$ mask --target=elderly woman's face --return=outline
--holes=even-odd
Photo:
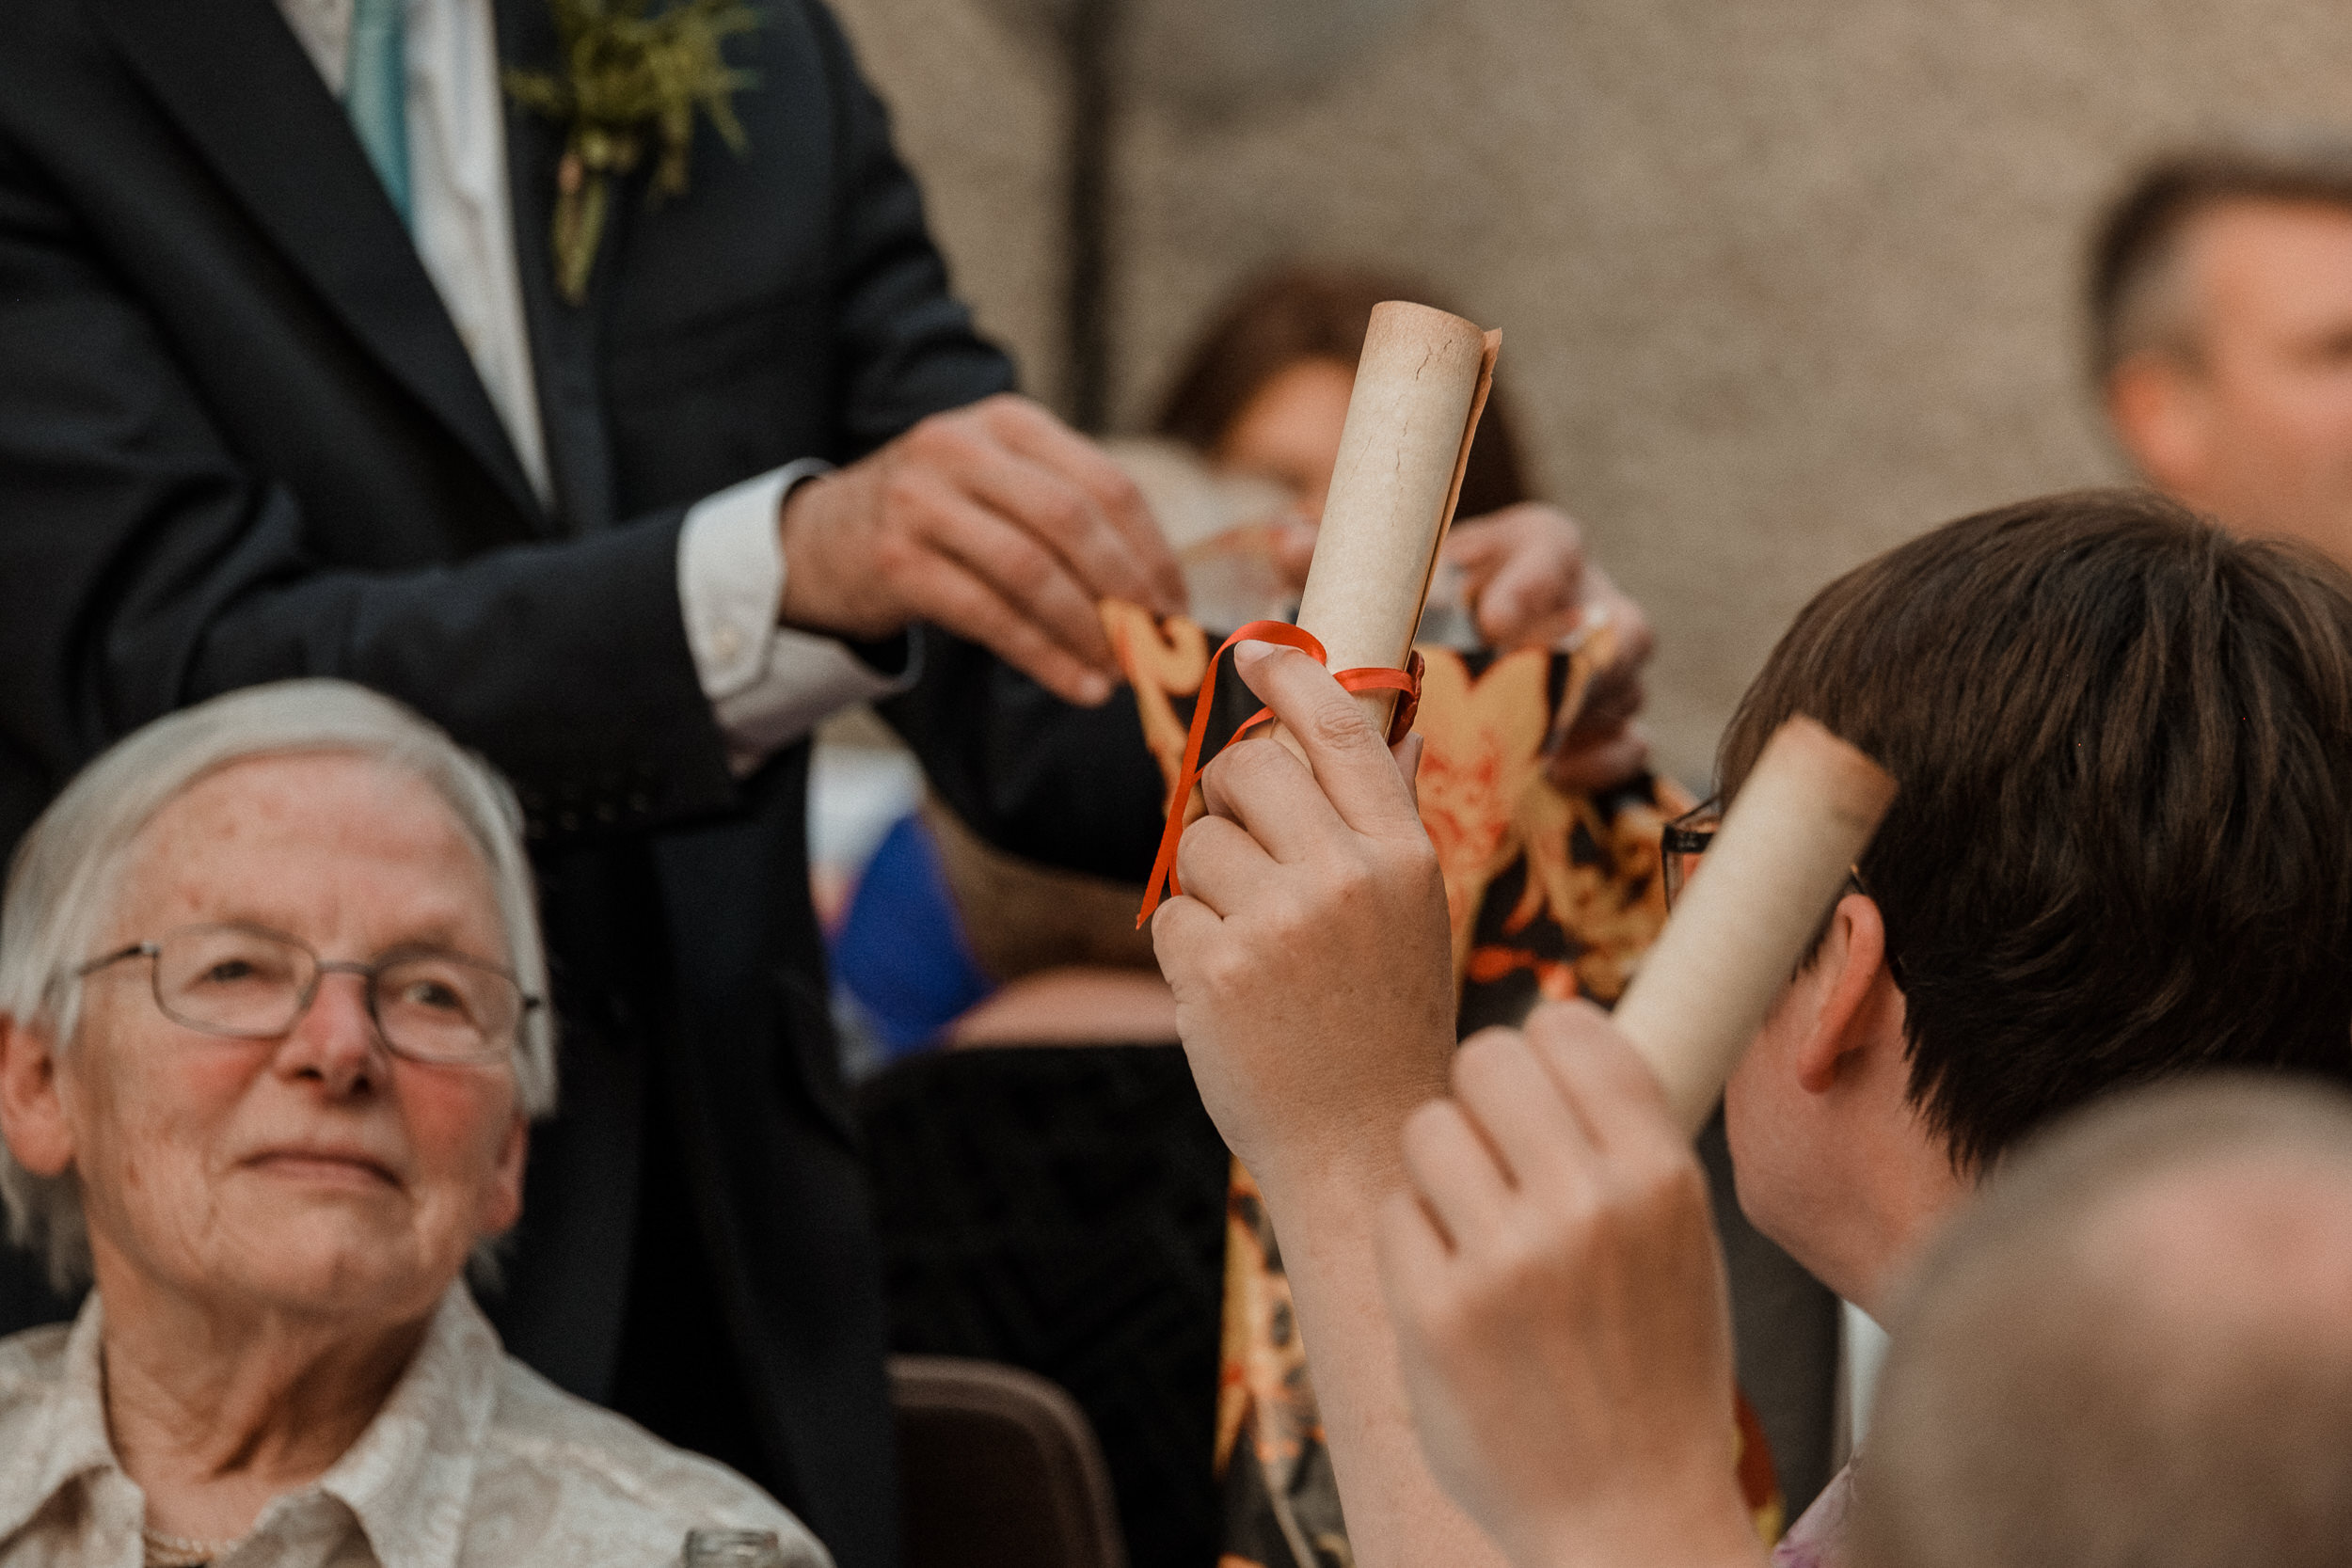
[[[511,1225],[519,1210],[524,1129],[510,1067],[423,1065],[390,1055],[372,1022],[359,975],[324,974],[310,1009],[282,1038],[224,1038],[175,1023],[157,1009],[146,960],[103,968],[86,981],[82,1024],[57,1064],[57,1104],[104,1286],[113,1266],[215,1299],[393,1318],[425,1310],[458,1272],[474,1243]],[[326,960],[368,961],[395,948],[431,944],[504,966],[508,961],[487,868],[439,798],[424,784],[352,755],[255,758],[209,776],[167,806],[134,847],[112,920],[91,957],[198,923],[240,923],[294,936]]]

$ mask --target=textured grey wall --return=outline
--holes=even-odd
[[[1122,419],[1139,419],[1200,316],[1244,274],[1288,255],[1372,261],[1432,278],[1465,311],[1505,331],[1503,382],[1548,495],[1570,508],[1661,630],[1649,720],[1664,764],[1699,783],[1724,715],[1808,592],[1866,555],[1964,510],[2121,475],[2079,382],[2074,288],[2083,227],[2109,183],[2150,148],[2203,128],[2256,120],[2352,120],[2352,8],[2295,0],[1429,0],[1322,87],[1211,124],[1148,103],[1130,114],[1120,140],[1115,388]],[[1058,390],[1060,80],[1055,61],[983,0],[835,0],[888,100],[963,290],[1049,399]]]

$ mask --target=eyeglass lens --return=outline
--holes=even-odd
[[[1699,862],[1720,824],[1720,810],[1710,802],[1667,823],[1661,836],[1661,870],[1665,901],[1670,911],[1696,872]]]
[[[157,1002],[167,1015],[190,1027],[230,1036],[269,1038],[291,1030],[311,997],[322,967],[315,955],[297,943],[247,928],[223,926],[191,927],[167,934],[155,946],[154,983]],[[453,955],[423,951],[367,968],[372,1010],[388,1046],[423,1062],[481,1060],[502,1052],[511,1041],[521,1012],[519,989],[503,974]]]

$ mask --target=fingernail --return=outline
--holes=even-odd
[[[1089,706],[1098,705],[1108,700],[1114,686],[1109,678],[1098,673],[1089,673],[1079,681],[1079,691],[1082,704]]]

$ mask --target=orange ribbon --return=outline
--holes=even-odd
[[[1322,664],[1327,661],[1327,653],[1316,638],[1297,626],[1276,621],[1256,621],[1244,626],[1222,643],[1209,660],[1196,702],[1180,770],[1160,845],[1136,923],[1141,929],[1165,895],[1183,895],[1175,867],[1177,847],[1185,825],[1188,804],[1202,769],[1201,757],[1218,670],[1224,655],[1244,641],[1274,643],[1299,649]],[[1333,678],[1349,692],[1391,689],[1402,693],[1391,719],[1387,740],[1392,746],[1410,731],[1420,697],[1422,657],[1415,652],[1406,670],[1364,667],[1337,672]],[[1225,744],[1239,740],[1253,728],[1275,719],[1270,708],[1261,708],[1240,724]]]

